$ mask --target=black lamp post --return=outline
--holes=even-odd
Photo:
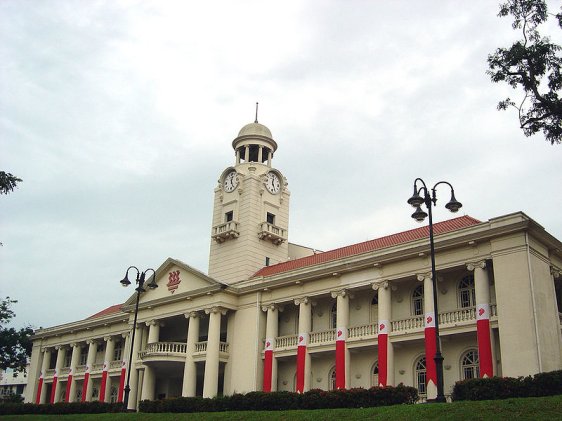
[[[439,329],[439,317],[437,297],[437,281],[435,265],[435,256],[432,213],[432,207],[436,205],[437,200],[436,193],[437,186],[441,184],[445,184],[449,186],[451,190],[451,200],[444,206],[455,214],[463,205],[455,199],[454,190],[451,184],[445,181],[441,181],[435,184],[431,190],[431,195],[424,181],[420,178],[416,178],[414,182],[414,189],[413,196],[406,202],[416,208],[415,212],[410,216],[419,222],[423,222],[425,217],[429,216],[429,234],[430,240],[431,270],[433,289],[433,300],[435,316],[436,346],[436,350],[434,359],[436,367],[437,385],[437,396],[434,402],[445,402],[443,379],[443,357],[441,353]],[[422,203],[426,205],[428,213],[424,212],[421,208]],[[421,187],[416,186],[419,180]]]
[[[152,271],[151,281],[146,286],[151,289],[154,289],[158,287],[155,281],[155,271],[152,269],[147,269],[141,273],[135,266],[130,266],[127,270],[124,278],[120,282],[123,287],[128,287],[131,283],[128,278],[128,272],[132,269],[136,270],[136,279],[135,281],[138,286],[135,289],[136,293],[136,300],[133,329],[130,346],[130,351],[127,374],[127,381],[124,390],[124,410],[127,411],[130,389],[130,377],[136,328],[140,295],[146,291],[144,288],[146,272]]]

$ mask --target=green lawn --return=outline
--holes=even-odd
[[[143,413],[123,414],[111,414],[48,415],[34,415],[6,416],[2,417],[2,421],[51,421],[63,419],[65,421],[113,421],[139,420],[146,421],[170,421],[183,420],[206,421],[251,421],[255,420],[274,421],[288,420],[311,421],[329,420],[362,421],[366,419],[389,420],[472,420],[509,420],[513,419],[524,420],[562,420],[562,395],[551,397],[511,399],[505,400],[470,402],[458,402],[446,404],[431,404],[403,405],[377,408],[320,410],[233,412],[185,414],[160,413],[154,414]]]

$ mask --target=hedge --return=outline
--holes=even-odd
[[[490,400],[503,399],[517,397],[536,397],[557,395],[562,393],[562,370],[549,372],[539,373],[533,376],[513,378],[507,377],[500,377],[469,379],[457,382],[453,389],[452,398],[454,401],[467,400]]]
[[[41,405],[29,403],[4,403],[0,404],[0,415],[42,414],[40,415],[53,414],[75,414],[119,412],[123,411],[123,403],[103,403],[95,401],[96,402],[75,402],[71,403],[63,402],[51,404],[41,404]]]
[[[360,388],[329,391],[314,389],[302,394],[291,392],[252,392],[245,394],[234,394],[230,396],[211,398],[192,397],[172,398],[155,401],[141,401],[139,408],[140,412],[173,412],[177,413],[200,412],[240,411],[251,410],[271,410],[275,411],[297,409],[346,408],[372,407],[377,406],[401,404],[411,404],[417,401],[418,393],[416,388],[401,385],[394,387],[364,389]]]

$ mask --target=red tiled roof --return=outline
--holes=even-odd
[[[255,277],[268,276],[304,267],[311,266],[343,258],[409,242],[429,237],[429,226],[422,227],[359,243],[301,258],[262,268],[252,276]],[[434,230],[434,235],[442,234],[479,224],[482,222],[469,216],[464,216],[433,224]]]
[[[118,305],[113,305],[87,318],[90,319],[95,318],[112,314],[120,312],[123,304],[116,304]]]

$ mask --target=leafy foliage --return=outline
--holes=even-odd
[[[545,0],[510,0],[500,5],[499,18],[511,15],[514,19],[512,25],[513,29],[521,31],[523,39],[517,41],[509,48],[499,48],[492,54],[488,56],[489,69],[487,73],[493,82],[507,82],[513,89],[522,88],[524,94],[523,99],[517,102],[509,98],[499,102],[498,109],[503,110],[513,107],[518,110],[520,126],[526,136],[530,136],[542,131],[547,141],[553,144],[562,142],[562,100],[560,93],[562,86],[561,66],[562,66],[561,46],[552,43],[548,37],[541,36],[538,27],[549,19],[549,15]],[[555,16],[561,29],[562,27],[562,12]]]
[[[500,377],[469,379],[457,382],[453,389],[452,399],[455,401],[466,400],[491,400],[524,397],[532,397],[549,396],[562,394],[562,370],[540,373],[533,376],[515,378],[505,377]]]
[[[22,182],[22,180],[15,176],[10,173],[7,173],[3,171],[0,171],[0,194],[7,194],[13,191],[16,186],[18,182]]]
[[[17,303],[17,300],[11,300],[9,296],[4,300],[0,300],[0,369],[12,368],[16,372],[21,372],[25,371],[27,364],[27,358],[31,355],[32,343],[30,338],[33,333],[33,329],[29,326],[19,329],[4,327],[16,315],[11,308],[12,304]]]

